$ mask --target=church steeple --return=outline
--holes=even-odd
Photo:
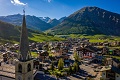
[[[25,11],[23,9],[24,15],[23,16],[23,20],[21,32],[20,43],[20,51],[18,57],[18,59],[15,64],[15,80],[34,80],[33,77],[33,59],[31,58],[30,49],[29,51],[29,46],[28,35],[26,25],[25,15]]]
[[[20,47],[19,60],[21,61],[25,61],[30,60],[31,56],[30,52],[29,47],[28,34],[26,26],[25,14],[25,10],[23,10],[23,20],[21,32],[20,43]]]

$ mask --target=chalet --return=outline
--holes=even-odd
[[[42,52],[39,52],[39,59],[41,59],[43,61],[48,60],[49,56],[49,53],[48,52],[43,50]]]
[[[110,80],[120,80],[120,61],[117,59],[113,59],[112,61],[112,65],[110,66],[103,67],[101,70],[101,79],[107,80],[105,79]]]
[[[1,52],[5,52],[6,50],[4,46],[2,46],[4,45],[0,46],[0,50]]]
[[[114,52],[115,57],[116,56],[120,56],[120,49],[115,49]]]
[[[91,46],[87,46],[85,47],[80,47],[76,49],[77,55],[79,55],[80,58],[90,58],[95,57],[97,50],[97,48]]]
[[[101,64],[103,59],[102,51],[98,51],[95,56],[95,58],[91,61],[94,63],[96,63]]]
[[[108,54],[109,53],[109,49],[107,47],[103,47],[102,50],[102,54]]]

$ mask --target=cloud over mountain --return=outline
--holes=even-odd
[[[24,6],[28,4],[26,3],[20,2],[20,0],[11,0],[11,3],[15,5],[23,5]]]

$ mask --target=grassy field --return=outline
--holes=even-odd
[[[42,42],[47,41],[45,42],[50,41],[60,41],[65,39],[63,38],[57,37],[44,35],[42,34],[33,34],[32,33],[33,37],[29,37],[30,40],[33,41],[38,42]]]
[[[93,43],[94,42],[103,42],[107,41],[107,42],[120,41],[120,36],[115,36],[101,35],[88,35],[82,34],[84,35],[78,34],[72,34],[68,35],[55,35],[60,37],[63,36],[64,36],[72,38],[85,38],[89,39],[89,41]]]
[[[19,43],[17,41],[4,39],[1,38],[0,40],[0,44],[11,43]]]
[[[66,39],[54,36],[49,36],[45,34],[42,34],[32,33],[32,36],[30,37],[29,38],[30,41],[35,42],[43,42],[47,41],[45,42],[54,41],[61,41]],[[1,37],[0,42],[0,44],[11,43],[19,43],[19,41],[12,40],[2,39]]]
[[[32,57],[36,57],[34,58],[38,57],[38,54],[36,52],[31,52]]]
[[[32,36],[30,37],[29,38],[30,41],[41,42],[43,42],[47,41],[45,42],[54,41],[61,41],[66,39],[64,38],[85,38],[89,39],[89,41],[93,43],[98,42],[105,42],[106,41],[107,42],[120,41],[120,36],[115,36],[101,35],[88,35],[82,34],[84,35],[79,34],[75,34],[65,35],[59,35],[51,36],[53,35],[49,36],[45,34],[42,34],[32,33]],[[6,42],[15,43],[19,43],[19,42],[11,40],[8,40],[0,39],[0,42],[3,43],[8,43]]]
[[[115,47],[115,46],[111,47],[107,47],[111,50],[118,49],[120,49],[120,46]],[[97,46],[95,47],[101,48],[105,47],[103,46]]]
[[[108,55],[104,55],[104,57],[105,57],[109,58],[107,57],[115,58],[119,60],[120,60],[120,56],[116,56]]]

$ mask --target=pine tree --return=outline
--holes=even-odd
[[[50,68],[53,72],[54,68],[54,64],[53,61],[50,67]]]
[[[58,64],[58,69],[61,70],[63,69],[64,65],[63,59],[61,58],[60,57]]]
[[[74,54],[74,58],[76,62],[79,62],[80,59],[76,52]]]
[[[69,66],[69,74],[73,73],[72,72],[72,66]]]
[[[79,66],[78,62],[74,62],[73,66],[74,68],[74,72],[78,72],[79,70]]]

